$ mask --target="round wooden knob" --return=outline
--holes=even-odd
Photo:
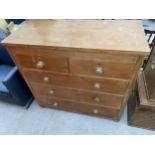
[[[99,113],[98,109],[94,109],[93,112],[94,114],[98,114]]]
[[[53,105],[54,107],[58,107],[58,103],[56,102],[54,102]]]
[[[100,75],[103,74],[103,68],[99,66],[97,67],[96,68],[96,74]]]
[[[50,95],[53,95],[54,93],[53,89],[52,91],[51,89],[49,92]]]
[[[101,87],[100,83],[95,83],[94,86],[95,89],[97,90],[101,89]]]
[[[43,81],[44,79],[44,82],[49,82],[49,78],[48,77],[44,77]]]
[[[40,69],[44,68],[45,65],[43,61],[38,61],[36,65],[37,68]]]
[[[94,101],[99,102],[100,102],[100,98],[99,97],[95,97],[94,100]]]

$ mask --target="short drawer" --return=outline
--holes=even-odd
[[[95,105],[105,106],[107,107],[111,107],[116,109],[120,109],[121,104],[122,102],[123,96],[119,95],[115,95],[106,93],[102,93],[91,91],[85,91],[77,89],[71,89],[63,87],[50,86],[46,85],[38,84],[33,84],[31,83],[32,88],[36,95],[42,95],[44,96],[53,98],[54,97],[62,98],[75,101],[87,103]]]
[[[79,74],[95,76],[109,77],[125,79],[131,79],[133,72],[135,64],[124,64],[122,63],[106,62],[98,60],[94,60],[80,59],[73,58],[69,60],[69,62],[70,72],[74,74]]]
[[[68,74],[59,73],[45,72],[41,71],[23,70],[24,74],[27,78],[28,80],[32,82],[43,83],[52,85],[56,85],[66,87],[76,88],[81,89],[105,92],[117,94],[125,94],[129,83],[129,81],[125,80],[116,79],[112,79],[99,77],[94,78],[96,77],[79,76]]]
[[[86,104],[78,102],[77,102],[66,100],[59,98],[51,98],[53,99],[46,97],[46,98],[41,96],[37,98],[37,100],[41,106],[45,107],[49,107],[63,110],[67,110],[68,111],[81,113],[85,114],[98,116],[102,117],[106,116],[104,117],[109,117],[113,119],[118,119],[119,117],[119,110],[106,107],[103,107],[95,105]]]
[[[52,55],[36,55],[20,54],[16,54],[15,57],[17,63],[23,68],[29,68],[33,69],[44,70],[60,72],[68,72],[68,67],[67,58],[51,56]]]

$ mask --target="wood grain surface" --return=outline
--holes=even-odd
[[[3,43],[7,44],[28,45],[47,46],[71,48],[97,49],[106,50],[123,51],[124,53],[148,55],[149,53],[149,47],[147,41],[144,37],[144,30],[142,24],[140,20],[28,20],[23,27],[22,27],[15,33],[14,33],[4,40]]]

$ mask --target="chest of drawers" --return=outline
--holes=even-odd
[[[27,83],[36,99],[41,106],[54,108],[98,116],[105,116],[114,119],[119,120],[128,98],[131,90],[135,82],[137,74],[145,56],[149,54],[149,49],[144,36],[144,32],[140,21],[124,20],[105,21],[95,20],[29,20],[16,32],[3,41],[9,52]]]

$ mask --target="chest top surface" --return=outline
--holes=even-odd
[[[121,51],[125,53],[132,54],[148,55],[150,51],[147,43],[141,21],[139,20],[27,20],[19,29],[4,40],[2,41],[6,45],[24,45],[45,46],[56,47],[75,48],[92,49],[117,51]]]

